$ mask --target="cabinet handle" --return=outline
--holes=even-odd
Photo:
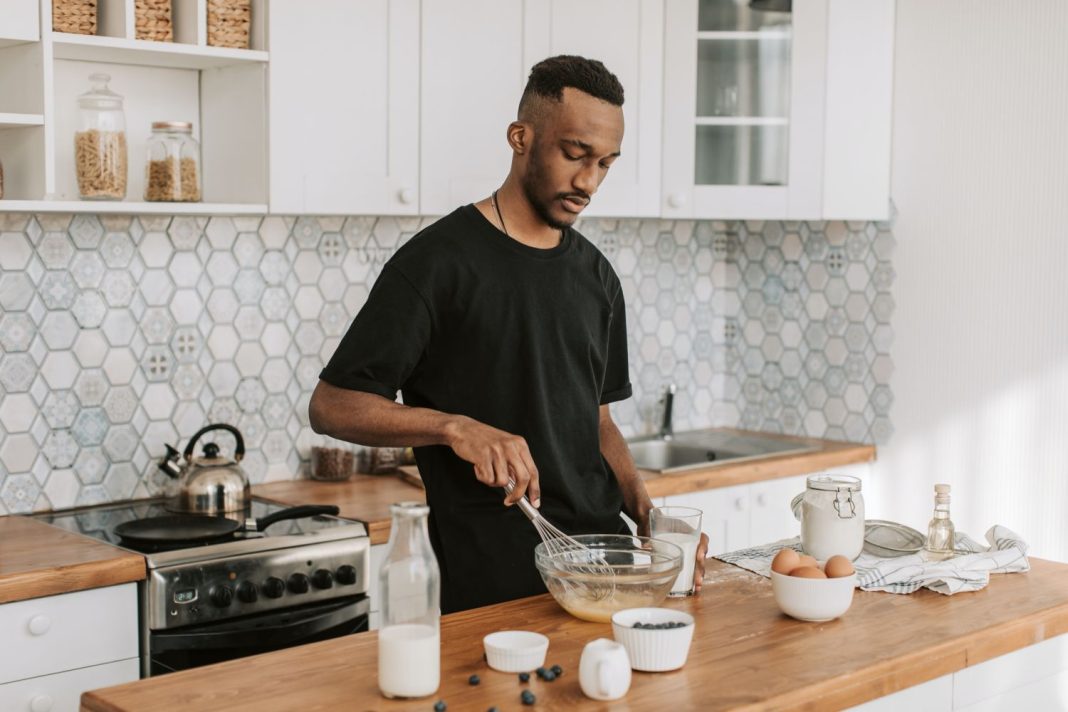
[[[743,497],[737,497],[734,501],[734,506],[735,510],[740,512],[745,510],[745,506]]]
[[[414,193],[411,189],[405,188],[398,191],[398,199],[401,203],[406,205],[412,203],[414,199]]]
[[[30,633],[35,636],[39,636],[43,635],[49,631],[51,626],[51,621],[46,615],[36,615],[29,620],[28,627]]]
[[[50,712],[53,707],[53,699],[47,694],[34,696],[30,703],[30,707],[31,712]]]
[[[759,493],[756,498],[756,502],[758,506],[762,507],[766,506],[766,495],[763,493]]]
[[[686,204],[687,200],[685,193],[673,193],[668,198],[668,203],[671,208],[680,208]]]

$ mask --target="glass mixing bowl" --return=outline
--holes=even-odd
[[[613,534],[590,534],[571,537],[587,549],[568,550],[556,543],[549,547],[543,542],[535,547],[535,564],[548,590],[562,607],[576,618],[597,622],[609,622],[614,612],[628,608],[656,606],[665,599],[682,567],[682,549],[673,543],[647,537]]]

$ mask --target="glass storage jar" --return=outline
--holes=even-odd
[[[123,97],[111,91],[107,85],[111,77],[103,73],[90,74],[91,90],[78,97],[79,113],[78,129],[75,134],[75,165],[80,198],[90,200],[121,200],[126,196],[127,176],[127,148],[125,118],[123,108]]]
[[[820,561],[824,561],[835,555],[842,555],[853,561],[863,550],[865,526],[865,508],[860,478],[844,475],[817,474],[807,477],[805,492],[795,498],[794,509],[801,522],[801,543],[805,552]]]
[[[181,121],[158,121],[152,123],[152,132],[146,144],[146,171],[144,199],[148,201],[187,202],[197,202],[201,200],[200,177],[200,150],[197,142],[192,135],[192,123]]]

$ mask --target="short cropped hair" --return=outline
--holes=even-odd
[[[537,105],[546,100],[557,102],[561,101],[565,87],[571,87],[616,106],[622,106],[624,102],[624,90],[617,77],[600,61],[573,55],[559,55],[539,61],[532,69],[518,107],[519,119],[532,118],[531,114],[538,112]]]

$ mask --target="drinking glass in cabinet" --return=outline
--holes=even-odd
[[[183,121],[157,121],[152,124],[152,132],[146,144],[146,174],[144,199],[148,201],[195,202],[201,200],[200,179],[200,154],[199,145],[192,135],[192,123]]]
[[[79,127],[75,134],[75,164],[80,197],[89,200],[120,200],[125,197],[127,180],[127,146],[123,105],[123,97],[108,88],[109,75],[101,73],[90,74],[91,90],[78,97],[79,113]]]
[[[699,185],[785,185],[787,170],[791,51],[791,13],[758,8],[782,6],[782,2],[740,2],[736,0],[701,0],[698,7],[695,182]]]

